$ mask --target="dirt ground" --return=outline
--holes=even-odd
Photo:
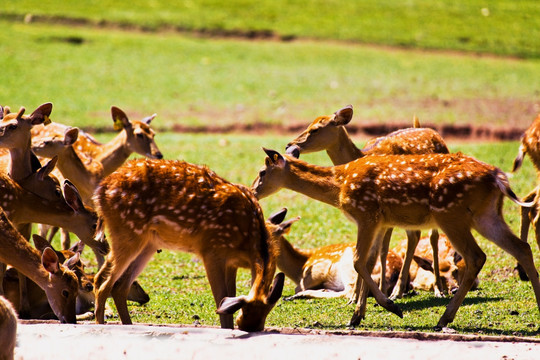
[[[75,356],[78,360],[93,359],[203,359],[275,359],[285,355],[289,358],[318,359],[387,359],[457,359],[463,360],[494,359],[540,359],[540,339],[520,338],[456,336],[445,334],[427,334],[373,333],[354,331],[344,333],[287,329],[269,329],[264,332],[250,334],[237,330],[226,330],[209,327],[198,327],[139,325],[124,326],[116,324],[99,325],[91,324],[65,325],[52,322],[23,322],[19,323],[15,359],[58,359]]]

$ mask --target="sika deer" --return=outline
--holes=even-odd
[[[16,343],[17,321],[17,315],[10,302],[2,296],[0,296],[0,360],[14,360],[14,351]]]
[[[276,244],[267,231],[261,208],[249,188],[228,182],[206,167],[179,161],[141,159],[129,162],[102,181],[94,196],[96,207],[109,231],[111,250],[104,265],[96,276],[96,323],[103,323],[105,299],[112,293],[122,324],[132,324],[126,304],[127,293],[130,285],[158,249],[165,248],[193,253],[202,258],[218,310],[222,328],[234,328],[232,315],[236,311],[242,309],[236,321],[239,328],[246,331],[259,331],[263,329],[266,317],[281,295],[284,278],[284,274],[278,274],[271,288],[272,279],[276,267],[275,262]],[[235,279],[238,266],[250,268],[252,273],[252,287],[248,296],[235,297],[236,288]]]
[[[367,289],[371,290],[380,305],[401,317],[401,310],[382,293],[369,275],[379,248],[375,240],[380,241],[378,235],[387,228],[397,226],[405,228],[440,228],[448,237],[454,248],[462,255],[467,266],[461,286],[449,303],[437,326],[441,328],[452,322],[458,309],[486,260],[486,256],[477,244],[471,232],[473,228],[516,258],[529,275],[540,310],[540,283],[529,244],[521,241],[511,232],[502,215],[502,206],[505,195],[520,206],[532,206],[519,201],[510,188],[506,175],[499,169],[462,154],[394,155],[364,157],[341,166],[325,167],[312,165],[288,155],[282,155],[275,151],[264,149],[268,156],[253,185],[254,192],[258,198],[266,197],[282,188],[291,189],[338,208],[356,222],[358,229],[358,237],[354,257],[354,265],[362,284],[359,300],[351,320],[351,325],[358,325],[365,316]]]
[[[537,172],[537,178],[540,178],[540,115],[538,115],[531,125],[522,136],[521,143],[518,154],[514,161],[512,172],[517,171],[522,165],[525,155],[528,154]],[[528,238],[529,227],[532,222],[535,233],[536,241],[540,249],[540,184],[537,184],[535,188],[524,198],[524,201],[534,201],[535,205],[530,208],[521,208],[521,223],[520,236],[521,240],[527,242]],[[527,280],[527,277],[520,265],[518,264],[517,269],[522,280]]]
[[[356,297],[355,291],[358,275],[353,266],[354,243],[328,245],[313,249],[299,249],[293,246],[284,236],[289,231],[292,224],[297,221],[299,217],[283,222],[287,209],[283,209],[269,217],[266,224],[271,233],[279,242],[279,254],[277,258],[277,267],[296,284],[295,295],[289,297],[285,300],[291,300],[297,298],[324,298],[345,297],[353,301]],[[402,264],[402,258],[391,249],[388,254],[388,264],[386,268],[387,278],[391,280],[388,288],[390,292],[397,280]],[[375,281],[380,281],[381,266],[377,263],[371,275]]]
[[[52,249],[48,248],[41,254],[15,229],[2,209],[0,209],[0,261],[11,265],[24,274],[28,278],[36,283],[45,291],[51,307],[58,319],[63,323],[76,323],[75,306],[78,284],[77,278],[71,269],[79,260],[78,254],[69,259],[63,264],[58,261],[58,257]]]
[[[156,116],[156,114],[149,116],[140,121],[130,121],[125,113],[119,108],[112,106],[111,113],[115,130],[121,131],[115,138],[105,144],[100,143],[88,133],[80,131],[77,141],[73,145],[79,156],[96,161],[102,164],[103,168],[103,176],[107,176],[113,172],[125,162],[132,153],[137,153],[146,157],[154,159],[162,159],[163,156],[156,144],[154,139],[155,135],[154,131],[149,125]],[[40,139],[46,140],[56,136],[63,136],[69,127],[58,123],[52,123],[47,126],[40,126],[33,129],[32,134],[34,138],[33,146],[39,146]]]
[[[441,135],[433,129],[419,127],[418,118],[414,117],[414,128],[399,130],[382,137],[375,138],[367,142],[365,147],[362,151],[356,147],[347,132],[345,126],[351,121],[353,113],[352,104],[333,114],[316,118],[308,127],[308,128],[287,145],[286,152],[298,157],[300,153],[310,153],[325,150],[334,165],[342,165],[368,155],[390,155],[413,154],[448,153],[448,149]],[[419,240],[420,232],[409,230],[407,234],[409,240],[408,249],[398,281],[391,295],[391,299],[402,297],[406,287],[409,268],[413,258],[413,254]],[[380,261],[383,268],[386,267],[386,260],[392,231],[390,227],[386,233],[381,248]],[[438,257],[435,257],[435,274],[436,280],[435,295],[439,297],[444,295],[437,265]],[[433,252],[437,253],[437,241],[438,233],[434,230],[432,240]],[[381,272],[381,291],[386,292],[385,272]]]

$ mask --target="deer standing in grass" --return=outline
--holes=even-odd
[[[354,243],[334,244],[311,249],[299,249],[293,246],[285,237],[293,223],[297,221],[299,217],[283,222],[287,209],[283,209],[270,216],[267,221],[267,226],[274,237],[279,241],[279,254],[277,258],[277,267],[296,284],[295,295],[289,297],[285,300],[291,300],[297,298],[327,298],[344,297],[351,300],[355,299],[355,291],[358,275],[353,266]],[[387,277],[389,281],[388,289],[391,290],[395,284],[402,265],[402,258],[391,249],[388,254],[388,263],[386,269]],[[380,281],[381,266],[378,262],[372,273],[373,278]]]
[[[73,145],[74,149],[82,159],[91,159],[102,164],[103,168],[103,177],[112,173],[126,161],[133,152],[152,159],[162,159],[163,155],[155,142],[155,132],[149,125],[156,116],[156,114],[145,118],[140,121],[130,121],[125,112],[115,106],[111,106],[111,114],[115,130],[120,130],[119,134],[110,141],[104,144],[99,142],[89,134],[79,130],[78,137]],[[39,146],[40,142],[49,140],[58,136],[63,137],[66,132],[70,127],[65,125],[54,122],[46,126],[35,127],[32,131],[34,149]]]
[[[516,171],[521,167],[526,154],[529,156],[537,172],[537,183],[540,178],[540,115],[538,115],[531,125],[522,136],[519,151],[514,161],[512,172]],[[520,236],[521,240],[527,242],[528,240],[529,227],[531,223],[535,231],[535,239],[540,249],[540,184],[536,184],[538,185],[522,200],[534,202],[534,206],[530,208],[521,208],[521,221]],[[523,270],[518,264],[519,273],[522,280],[527,280],[527,277]]]
[[[344,165],[329,167],[311,165],[292,156],[264,149],[268,157],[253,184],[254,193],[259,199],[270,195],[282,188],[291,189],[340,209],[358,225],[358,236],[354,257],[354,266],[361,280],[360,295],[350,324],[356,326],[365,316],[367,290],[371,291],[379,304],[402,318],[402,311],[381,292],[369,274],[379,249],[380,233],[390,227],[401,227],[407,229],[438,228],[444,232],[457,252],[463,256],[466,266],[461,285],[438,322],[437,328],[441,328],[452,322],[458,309],[486,260],[486,256],[470,232],[474,229],[516,258],[529,276],[540,310],[540,283],[529,244],[521,241],[511,232],[502,215],[502,206],[505,195],[521,206],[532,206],[521,202],[511,190],[506,175],[499,169],[462,154],[394,155],[364,157]]]
[[[156,115],[149,116],[140,121],[130,121],[125,113],[113,105],[111,112],[115,129],[120,131],[118,135],[106,144],[101,144],[86,132],[61,124],[53,122],[46,126],[37,126],[32,129],[32,149],[40,156],[51,158],[55,155],[59,157],[59,169],[63,176],[71,180],[80,189],[84,203],[91,204],[90,198],[100,181],[124,163],[133,152],[154,159],[161,159],[163,156],[155,142],[155,133],[150,124]],[[64,249],[69,248],[70,242],[68,232],[62,231],[62,245]],[[98,264],[102,264],[103,259],[98,256]]]
[[[350,104],[331,115],[321,116],[315,119],[308,128],[287,145],[286,153],[294,155],[298,157],[300,153],[310,153],[325,150],[334,165],[341,165],[369,155],[390,155],[413,154],[449,153],[447,146],[439,133],[430,128],[420,128],[417,118],[414,119],[414,128],[399,130],[378,138],[371,139],[362,150],[355,146],[345,127],[352,120],[353,109]],[[408,282],[409,269],[420,235],[419,231],[407,230],[407,236],[409,240],[406,254],[398,281],[391,295],[391,299],[402,297]],[[380,252],[380,262],[382,267],[386,268],[386,260],[392,231],[392,227],[385,233]],[[438,256],[434,256],[434,267],[437,287],[433,288],[437,297],[443,296],[442,284],[438,270]],[[435,229],[431,234],[431,242],[435,255],[437,251],[438,234]],[[386,272],[382,271],[380,284],[382,292],[386,292]]]
[[[107,296],[112,293],[122,324],[131,324],[126,299],[128,288],[157,250],[163,248],[194,253],[202,259],[218,310],[222,328],[234,328],[233,315],[235,311],[241,310],[236,322],[240,329],[246,331],[258,331],[263,330],[266,316],[280,298],[283,286],[284,275],[279,273],[271,287],[275,269],[276,244],[267,231],[261,208],[249,188],[228,182],[206,167],[178,161],[140,159],[130,161],[102,181],[94,196],[96,208],[108,229],[111,248],[105,263],[96,276],[96,323],[104,323],[104,307]],[[249,295],[235,297],[237,267],[248,267],[252,274],[252,287]]]
[[[16,268],[45,291],[50,305],[57,318],[63,323],[76,323],[75,307],[78,288],[78,280],[72,269],[79,260],[78,254],[67,260],[62,264],[53,250],[49,248],[44,249],[42,254],[29,243],[14,227],[4,212],[0,208],[0,260]]]
[[[2,296],[0,296],[0,360],[14,360],[14,351],[16,344],[17,316],[10,302]]]

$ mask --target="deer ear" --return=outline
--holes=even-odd
[[[283,290],[285,277],[284,273],[279,272],[276,276],[275,276],[272,287],[270,291],[270,293],[267,299],[267,303],[269,304],[273,304],[277,302],[280,298]]]
[[[267,154],[272,164],[282,167],[285,165],[285,160],[281,154],[275,150],[267,149],[263,147],[264,152]]]
[[[58,257],[52,248],[48,247],[44,249],[42,256],[42,264],[43,266],[49,273],[54,274],[59,270],[59,264]]]
[[[56,154],[52,159],[48,161],[46,165],[42,167],[38,170],[38,179],[41,181],[53,171],[56,165],[58,158]]]
[[[292,224],[301,219],[300,215],[296,217],[280,224],[279,227],[280,228],[279,231],[281,234],[281,235],[286,234],[288,234],[292,225]]]
[[[119,131],[123,129],[124,128],[131,126],[131,123],[128,118],[126,114],[122,110],[115,106],[111,106],[111,113],[114,124],[113,126],[115,131]]]
[[[282,208],[282,209],[272,214],[268,219],[272,224],[276,225],[282,223],[287,213],[287,208]]]
[[[79,254],[83,252],[85,244],[81,241],[79,241],[73,246],[69,249],[69,250],[75,253],[79,253]]]
[[[66,146],[70,146],[74,144],[77,140],[78,139],[79,129],[75,127],[71,127],[73,128],[67,128],[65,132],[63,144]]]
[[[47,248],[48,247],[54,249],[50,243],[44,238],[36,234],[33,234],[32,236],[36,249],[43,253],[46,247]]]
[[[65,261],[63,265],[67,267],[68,269],[73,270],[76,266],[80,259],[80,253],[77,252],[77,253]]]
[[[413,259],[418,265],[418,266],[427,271],[429,271],[433,273],[434,271],[432,264],[432,261],[429,260],[418,256],[414,254]]]
[[[241,297],[226,297],[222,299],[218,308],[216,311],[216,313],[224,315],[225,314],[229,314],[231,315],[242,308],[246,303],[247,302],[245,297],[243,296],[239,296]]]
[[[347,124],[351,121],[353,114],[353,109],[352,105],[349,105],[339,110],[335,113],[335,117],[331,122],[338,126],[342,126]]]
[[[44,124],[45,125],[49,124],[51,121],[49,117],[52,111],[52,103],[49,102],[41,105],[29,116],[32,125]]]
[[[84,209],[84,205],[80,196],[79,192],[75,186],[70,181],[66,179],[64,182],[64,196],[67,204],[76,212],[80,212]]]
[[[158,114],[154,114],[152,115],[144,118],[140,121],[148,125],[150,125],[150,124],[152,121],[157,115]]]

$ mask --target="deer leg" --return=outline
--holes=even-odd
[[[3,285],[3,281],[5,273],[7,266],[5,263],[0,262],[0,295],[4,295]]]
[[[61,239],[61,246],[63,250],[66,250],[70,248],[71,244],[70,236],[68,231],[64,229],[60,229]]]
[[[439,258],[438,243],[439,238],[439,234],[437,229],[432,229],[430,233],[430,243],[432,248],[433,258],[433,268],[434,272],[435,280],[434,292],[436,297],[444,297],[446,291],[443,287],[442,280],[440,276]]]
[[[486,259],[485,253],[480,249],[471,233],[469,229],[463,229],[455,228],[455,222],[448,226],[441,226],[441,230],[445,232],[457,252],[462,255],[465,263],[465,271],[462,282],[457,291],[448,304],[444,313],[437,324],[436,328],[441,329],[453,321],[458,310],[470,288],[472,287],[477,276],[484,264]]]
[[[532,223],[535,230],[535,235],[537,242],[540,247],[540,235],[537,230],[538,216],[538,191],[540,191],[540,187],[538,185],[534,190],[527,195],[522,201],[526,202],[535,201],[535,205],[531,208],[524,207],[520,207],[521,220],[520,227],[520,239],[524,242],[528,242],[528,237],[530,224]],[[516,267],[519,276],[522,281],[527,281],[529,280],[522,266],[518,263]]]
[[[409,271],[411,263],[413,259],[414,252],[416,248],[419,241],[420,233],[419,231],[411,231],[407,230],[407,248],[406,255],[401,268],[397,283],[394,288],[390,297],[391,301],[402,297],[405,291],[407,284],[409,276]]]
[[[222,299],[229,296],[228,291],[231,287],[227,282],[229,276],[231,272],[224,262],[226,260],[215,261],[218,260],[212,257],[203,258],[203,260],[207,276],[217,308],[218,307]],[[221,328],[234,329],[234,321],[233,314],[220,314],[220,320]]]
[[[539,310],[540,310],[540,282],[538,273],[535,266],[531,249],[528,243],[522,241],[513,234],[500,213],[490,218],[477,220],[475,228],[482,235],[493,242],[514,257],[523,268],[529,278],[533,288]]]
[[[359,275],[366,284],[361,286],[367,286],[372,293],[379,305],[401,317],[402,317],[402,312],[396,305],[383,294],[371,277],[371,273],[367,270],[367,262],[369,255],[369,253],[377,233],[376,229],[372,224],[374,223],[373,219],[366,217],[364,219],[363,227],[359,222],[358,227],[358,237],[354,259],[354,266]],[[364,316],[362,312],[362,302],[366,302],[364,294],[368,292],[364,290],[361,294],[353,315],[350,322],[350,325],[354,326],[358,325]],[[379,245],[377,244],[377,250]]]
[[[128,294],[132,284],[137,277],[143,270],[148,262],[156,252],[157,248],[150,242],[131,263],[114,285],[111,291],[111,294],[115,303],[119,316],[123,324],[131,324],[131,320],[129,315],[129,311],[127,305]]]
[[[391,237],[394,228],[388,228],[385,233],[383,240],[381,244],[380,254],[380,261],[381,267],[380,282],[379,286],[382,292],[386,294],[387,281],[386,280],[386,263]]]

